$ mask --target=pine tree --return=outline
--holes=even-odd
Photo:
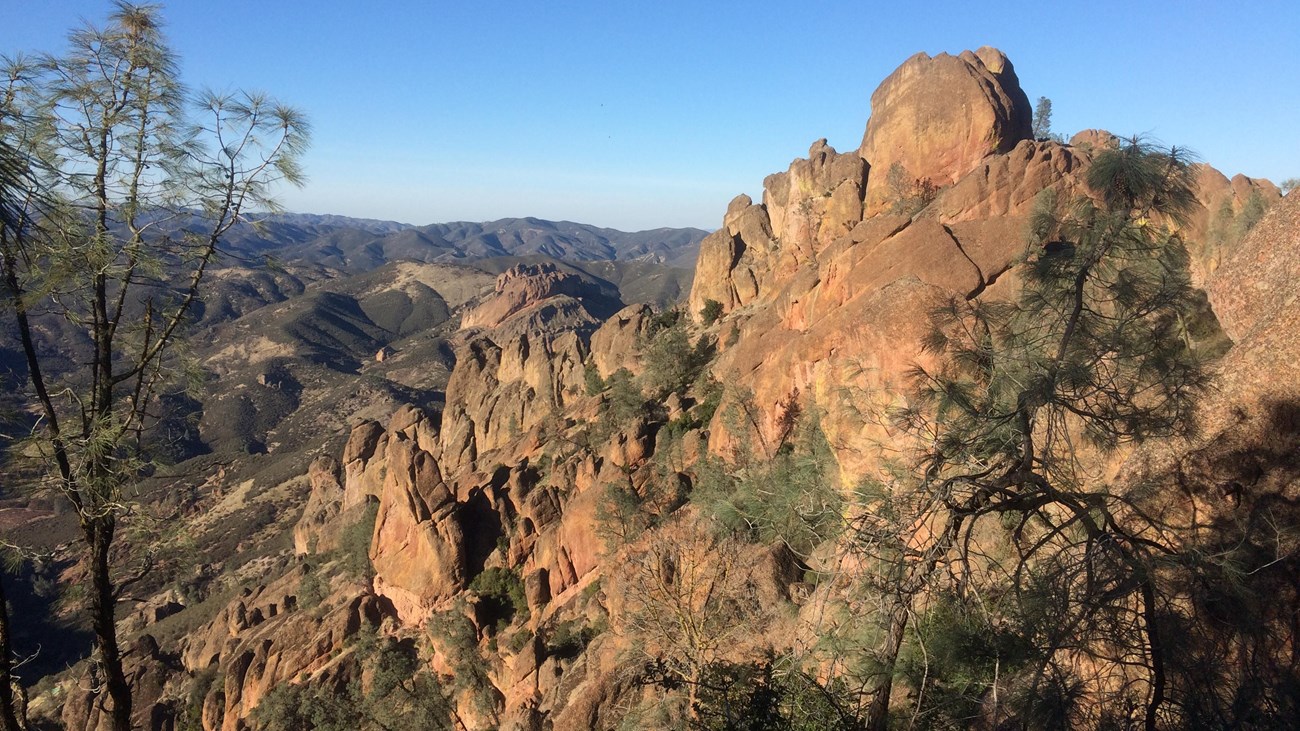
[[[1035,109],[1032,122],[1032,133],[1035,140],[1044,140],[1053,139],[1051,127],[1052,103],[1050,99],[1046,97],[1039,97]]]
[[[33,438],[49,469],[51,482],[78,515],[89,577],[89,608],[114,730],[131,727],[131,691],[117,638],[115,608],[124,590],[149,572],[147,561],[126,577],[116,576],[110,554],[129,505],[127,487],[137,479],[148,457],[142,453],[150,410],[175,369],[173,354],[200,286],[225,234],[252,210],[273,210],[272,185],[302,181],[297,162],[307,140],[307,123],[299,112],[258,94],[186,94],[177,77],[175,57],[165,41],[156,7],[118,3],[105,28],[87,26],[71,33],[68,53],[33,64],[9,62],[6,88],[0,90],[3,137],[33,162],[34,175],[20,196],[25,225],[6,228],[0,252],[4,297],[15,319],[27,365],[31,401],[40,416]],[[37,350],[32,317],[63,318],[88,340],[84,367]],[[50,201],[46,211],[29,207],[36,197]]]
[[[1087,474],[1082,463],[1084,448],[1102,452],[1157,436],[1192,434],[1192,407],[1209,378],[1181,326],[1194,304],[1185,251],[1173,229],[1195,204],[1186,156],[1180,149],[1159,150],[1135,139],[1117,149],[1099,152],[1086,176],[1091,196],[1063,202],[1045,191],[1034,217],[1029,248],[1019,269],[1024,285],[1016,302],[946,300],[932,314],[933,329],[925,344],[940,365],[915,369],[912,402],[897,418],[925,447],[918,461],[917,511],[904,522],[935,527],[926,543],[896,543],[902,559],[894,563],[895,600],[886,614],[886,637],[868,728],[886,727],[893,675],[917,596],[931,587],[940,564],[959,567],[958,591],[970,581],[976,531],[990,517],[1009,527],[1014,558],[1012,602],[1056,600],[1065,591],[1071,600],[1028,618],[1042,653],[1024,684],[1038,694],[1053,673],[1068,671],[1056,662],[1056,652],[1066,645],[1085,652],[1094,638],[1121,644],[1146,670],[1142,725],[1153,730],[1165,695],[1165,657],[1157,620],[1156,567],[1171,554],[1135,495]],[[1106,635],[1099,625],[1120,615],[1131,620],[1128,633]]]

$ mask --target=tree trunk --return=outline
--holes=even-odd
[[[866,731],[885,731],[888,727],[889,710],[892,691],[892,683],[898,657],[906,630],[909,613],[906,599],[899,598],[890,612],[888,631],[882,651],[883,656],[879,679],[875,684],[873,698],[868,708],[865,723]]]
[[[115,519],[111,514],[103,517],[91,517],[86,529],[91,555],[91,614],[106,690],[112,703],[112,728],[116,731],[130,731],[132,706],[131,689],[124,672],[121,654],[117,639],[115,621],[115,591],[110,574],[109,553],[115,528]]]
[[[1164,650],[1157,625],[1155,592],[1152,584],[1152,580],[1149,575],[1143,582],[1141,589],[1143,608],[1142,613],[1151,656],[1151,695],[1146,708],[1144,723],[1144,731],[1158,731],[1158,711],[1164,700],[1166,680],[1164,662]]]
[[[12,661],[8,610],[3,583],[3,576],[0,574],[0,731],[22,731],[23,727],[20,722],[14,702],[12,671]]]

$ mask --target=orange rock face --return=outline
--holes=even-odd
[[[370,558],[375,570],[375,591],[389,599],[402,620],[417,622],[427,615],[433,605],[463,589],[466,582],[466,539],[457,512],[458,504],[452,491],[444,482],[436,460],[408,439],[390,438],[386,456],[387,472],[370,550]]]
[[[336,544],[336,532],[326,528],[339,513],[343,504],[344,490],[339,481],[339,465],[332,457],[322,456],[313,461],[308,472],[311,491],[304,513],[294,529],[294,550],[297,555],[331,550]]]
[[[834,445],[888,444],[887,402],[906,387],[905,372],[924,357],[919,344],[928,327],[926,313],[938,296],[1009,296],[1015,288],[1013,264],[1025,251],[1026,227],[1038,196],[1048,188],[1065,198],[1085,193],[1084,175],[1095,153],[1118,139],[1097,129],[1076,135],[1073,145],[1029,140],[1029,110],[1010,63],[999,51],[983,49],[954,56],[913,56],[873,94],[873,114],[859,155],[872,165],[869,170],[853,168],[821,141],[784,173],[766,179],[762,206],[741,195],[729,205],[721,228],[703,242],[689,308],[697,313],[709,299],[722,303],[726,314],[720,328],[737,333],[715,366],[715,377],[748,393],[764,417],[755,421],[758,434],[732,435],[725,429],[725,405],[711,426],[711,449],[716,452],[766,443],[777,436],[779,405],[797,396],[822,414],[820,423]],[[1183,232],[1192,255],[1194,281],[1204,281],[1227,245],[1211,237],[1210,212],[1225,203],[1239,213],[1252,195],[1273,202],[1278,192],[1266,181],[1227,178],[1205,166],[1197,182],[1202,203]],[[931,202],[914,215],[891,215],[882,187],[886,168],[897,160],[915,174],[942,184]],[[878,458],[855,446],[840,451],[841,466],[854,475],[876,463]],[[864,205],[835,203],[853,199],[861,174],[867,174]]]
[[[647,331],[652,312],[647,305],[637,304],[625,308],[606,321],[591,337],[591,357],[599,375],[603,378],[607,378],[621,368],[626,368],[635,375],[639,373],[642,368],[636,353],[637,344]]]
[[[940,187],[955,182],[988,155],[1008,152],[1020,142],[1031,137],[1031,109],[1010,61],[998,50],[986,47],[974,52],[965,51],[957,56],[918,53],[893,72],[871,96],[871,115],[859,153],[872,167],[867,200],[868,213],[877,213],[887,206],[886,174],[894,163],[900,164],[911,179],[927,179]]]
[[[590,292],[590,285],[575,274],[561,271],[555,264],[519,264],[506,271],[498,277],[494,295],[462,317],[462,328],[491,328],[500,326],[517,313],[535,307],[548,300],[563,297],[578,298]]]

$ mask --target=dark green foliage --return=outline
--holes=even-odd
[[[328,578],[322,576],[319,566],[314,566],[310,564],[305,564],[303,574],[299,584],[298,595],[298,606],[303,609],[312,609],[318,606],[329,593],[330,589]]]
[[[594,362],[589,360],[584,366],[584,382],[587,395],[591,396],[595,396],[601,393],[605,390],[606,386],[604,379],[602,379]]]
[[[723,304],[713,299],[706,299],[704,305],[701,309],[699,314],[703,325],[706,327],[713,325],[723,314]]]
[[[372,322],[395,336],[402,337],[433,328],[449,319],[450,309],[443,297],[435,290],[420,282],[413,282],[401,290],[388,290],[360,300],[359,305]]]
[[[357,662],[370,671],[367,685],[355,680],[339,685],[322,685],[311,682],[281,684],[265,697],[254,712],[254,716],[264,731],[406,731],[451,729],[451,705],[436,678],[423,668],[412,642],[376,637],[372,631],[361,630],[355,646]]]
[[[1032,131],[1033,137],[1037,140],[1047,140],[1052,138],[1051,124],[1052,110],[1052,104],[1050,99],[1046,97],[1039,97],[1036,104],[1032,122]]]
[[[453,610],[445,611],[434,615],[427,624],[427,628],[437,647],[455,664],[465,663],[476,654],[478,638],[473,624],[465,614],[463,605]]]
[[[697,425],[704,426],[710,424],[722,400],[724,389],[722,384],[711,376],[699,381],[695,394],[699,400],[699,404],[692,410],[691,417]]]
[[[565,659],[571,659],[578,656],[603,631],[602,627],[595,626],[580,620],[565,620],[556,624],[549,634],[547,641],[548,654]]]
[[[203,731],[202,720],[202,712],[204,701],[213,686],[217,684],[221,677],[216,666],[211,666],[197,672],[191,681],[190,688],[186,696],[184,709],[178,724],[179,731]]]
[[[344,570],[353,577],[369,582],[374,577],[374,570],[368,555],[378,513],[378,501],[369,501],[365,505],[359,518],[345,527],[340,533],[338,554]]]
[[[276,358],[266,365],[258,381],[251,380],[245,383],[243,388],[222,398],[208,400],[202,411],[201,426],[203,437],[212,448],[219,452],[234,449],[250,454],[266,453],[269,433],[300,407],[303,387],[296,378],[285,360]]]
[[[1189,282],[1186,251],[1168,224],[1180,224],[1196,204],[1191,169],[1180,149],[1161,150],[1135,140],[1096,156],[1086,178],[1093,197],[1061,202],[1046,190],[1031,222],[1030,248],[1019,270],[1024,285],[1014,302],[949,300],[935,308],[927,348],[941,358],[941,368],[916,370],[912,404],[898,414],[899,422],[927,446],[921,458],[918,512],[901,516],[899,528],[923,519],[936,527],[920,561],[894,565],[899,596],[889,637],[900,637],[913,593],[938,580],[938,563],[960,566],[959,588],[979,580],[981,559],[969,549],[984,518],[993,516],[1008,533],[1014,561],[988,580],[996,587],[1011,579],[1018,592],[1002,607],[960,591],[965,608],[928,618],[917,634],[929,632],[949,645],[947,678],[928,690],[975,704],[991,647],[995,658],[1014,656],[988,628],[1010,626],[1042,650],[1042,657],[1015,686],[1034,689],[1017,712],[1025,722],[1072,712],[1065,701],[1076,694],[1080,660],[1057,654],[1062,647],[1106,667],[1119,646],[1127,654],[1128,672],[1146,672],[1146,682],[1123,689],[1092,687],[1107,710],[1130,709],[1123,722],[1153,729],[1167,699],[1168,656],[1161,641],[1161,590],[1154,577],[1178,550],[1160,538],[1161,527],[1139,507],[1149,498],[1141,484],[1124,489],[1079,469],[1078,449],[1087,444],[1103,452],[1156,437],[1194,435],[1196,399],[1209,387],[1204,354],[1194,347],[1186,325],[1197,318],[1198,303]],[[880,725],[884,702],[875,709],[872,728]],[[878,698],[889,698],[887,676]]]
[[[494,712],[500,705],[503,699],[493,685],[487,673],[487,664],[479,654],[478,639],[473,624],[465,614],[466,608],[462,603],[451,609],[434,615],[427,624],[427,629],[437,648],[446,655],[448,661],[455,669],[453,689],[457,694],[470,693],[478,709],[485,714]]]
[[[823,686],[811,676],[788,667],[778,658],[770,656],[763,661],[751,663],[720,662],[709,665],[694,686],[694,715],[689,721],[688,728],[704,731],[856,731],[862,728],[862,721],[852,709],[839,703],[844,688]],[[668,690],[680,690],[687,683],[658,663],[651,662],[645,670],[645,681]]]
[[[815,419],[805,416],[789,438],[769,460],[749,456],[741,466],[727,465],[714,458],[705,459],[697,467],[696,487],[690,498],[729,529],[744,533],[763,543],[784,543],[800,556],[808,556],[815,547],[839,534],[843,527],[842,500],[836,477],[836,465],[830,446]]]
[[[684,394],[689,386],[693,384],[716,354],[716,342],[710,337],[700,337],[693,344],[684,321],[677,319],[670,325],[657,330],[650,328],[654,333],[643,345],[643,354],[645,369],[642,380],[646,392],[656,399],[661,399],[672,393]]]
[[[899,662],[899,672],[915,688],[925,687],[925,694],[914,710],[918,728],[967,728],[971,718],[977,718],[1000,679],[1012,677],[1039,655],[1030,639],[1014,624],[1006,621],[992,622],[989,615],[951,595],[938,596],[912,630],[913,639]]]
[[[647,326],[646,338],[652,338],[662,331],[669,328],[676,326],[682,318],[682,313],[676,309],[667,309],[655,314],[651,319]]]
[[[359,689],[349,686],[341,692],[326,688],[285,682],[266,695],[258,705],[254,713],[255,718],[266,731],[355,731],[362,728],[363,720],[358,701]]]
[[[469,586],[470,590],[478,594],[483,612],[488,621],[495,624],[498,633],[515,620],[526,620],[529,615],[529,611],[522,581],[516,572],[505,568],[493,567],[485,570],[473,579]]]
[[[606,405],[606,412],[613,423],[623,425],[627,424],[643,410],[646,400],[631,373],[626,368],[621,368],[610,376],[606,383],[606,389],[609,395]]]
[[[647,401],[631,372],[624,368],[620,368],[605,381],[606,396],[597,423],[593,425],[592,436],[596,442],[603,441],[618,431],[627,427],[647,412]]]

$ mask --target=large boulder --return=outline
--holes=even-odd
[[[591,359],[599,375],[605,379],[620,369],[625,368],[637,375],[641,371],[642,365],[638,356],[638,349],[649,328],[652,312],[648,306],[643,304],[633,304],[621,310],[603,324],[591,337]]]
[[[386,452],[387,433],[383,426],[372,420],[364,420],[354,425],[344,449],[342,461],[344,494],[342,506],[346,509],[363,503],[370,498],[378,498],[382,490],[384,462],[382,458]]]
[[[959,56],[916,54],[891,74],[872,94],[870,118],[859,153],[872,167],[867,196],[868,215],[887,209],[891,199],[886,180],[889,169],[897,162],[911,179],[928,180],[939,187],[954,182],[977,166],[988,155],[1008,152],[1022,141],[1032,137],[1032,113],[1027,96],[1020,87],[1013,66],[1002,52],[987,46],[973,52],[964,50]]]

